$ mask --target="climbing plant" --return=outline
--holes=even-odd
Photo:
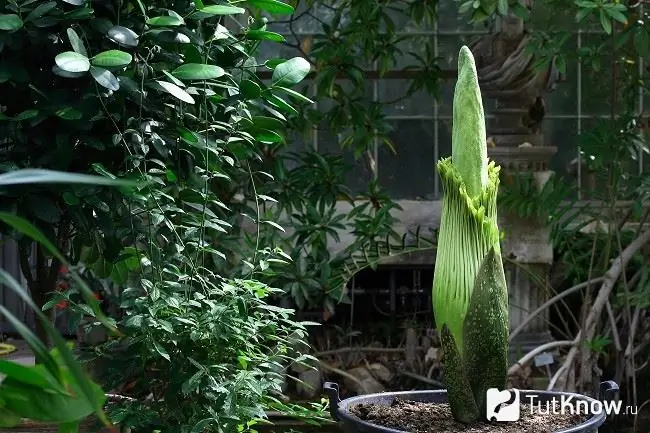
[[[293,106],[312,102],[294,88],[310,71],[309,63],[300,57],[257,62],[254,56],[261,41],[282,42],[281,36],[267,29],[265,20],[254,19],[260,9],[275,15],[292,14],[293,6],[274,0],[229,4],[127,1],[95,3],[73,0],[63,2],[33,1],[4,2],[0,11],[0,66],[4,96],[0,126],[4,138],[3,172],[23,167],[40,167],[130,180],[139,184],[135,194],[93,185],[42,186],[3,191],[3,206],[33,222],[85,275],[103,281],[105,306],[112,308],[111,322],[122,333],[94,350],[103,387],[124,395],[108,412],[113,421],[137,431],[245,431],[269,408],[290,411],[280,398],[287,362],[300,362],[306,326],[295,321],[292,311],[267,303],[270,296],[281,291],[258,279],[267,262],[293,259],[272,243],[262,243],[260,235],[249,249],[241,240],[242,217],[249,220],[259,233],[265,225],[281,231],[280,225],[264,211],[264,203],[275,199],[255,191],[271,174],[263,169],[267,159],[263,149],[285,141],[288,118],[297,111]],[[39,248],[33,268],[30,259],[31,240],[10,231],[22,244],[24,270],[35,302],[47,308],[66,300],[74,312],[96,321],[96,312],[78,298],[80,287],[73,282],[68,291],[45,301],[58,275],[60,259]],[[269,71],[269,83],[260,79],[258,71]]]

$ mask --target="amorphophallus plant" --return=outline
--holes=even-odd
[[[508,335],[508,298],[499,242],[500,238],[497,223],[497,193],[499,182],[499,167],[492,162],[488,162],[484,112],[474,58],[469,48],[464,45],[460,51],[458,63],[458,76],[453,103],[452,155],[439,161],[437,166],[443,184],[444,194],[433,287],[433,308],[445,358],[444,369],[449,402],[454,419],[468,424],[486,416],[486,393],[489,388],[505,388],[507,377]]]

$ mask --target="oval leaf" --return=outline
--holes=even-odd
[[[96,82],[108,90],[115,91],[119,90],[119,82],[115,76],[108,70],[103,68],[91,67],[90,72]]]
[[[68,72],[75,73],[87,72],[90,68],[90,63],[89,59],[85,56],[81,54],[74,52],[69,51],[61,53],[55,57],[55,61],[56,65],[64,71]]]
[[[56,1],[51,1],[49,2],[40,4],[29,13],[25,19],[25,22],[29,22],[42,17],[48,13],[55,8],[57,4]]]
[[[225,5],[210,5],[212,6],[207,6],[203,8],[198,11],[200,13],[208,16],[223,15],[230,15],[241,14],[245,13],[245,9],[237,7]]]
[[[92,58],[92,62],[93,66],[101,67],[106,68],[117,68],[126,66],[130,64],[132,60],[132,55],[128,53],[118,50],[108,50],[98,54]]]
[[[76,32],[71,28],[67,28],[67,34],[68,38],[72,47],[75,52],[87,57],[87,52],[82,41]]]
[[[260,30],[249,30],[245,36],[247,39],[254,40],[266,40],[276,42],[286,42],[285,38],[281,34],[273,32],[266,31]]]
[[[272,14],[289,15],[293,14],[296,10],[290,5],[277,0],[248,0],[249,4],[259,9],[263,10]]]
[[[182,89],[174,84],[168,82],[157,80],[156,83],[160,86],[162,90],[170,94],[180,100],[186,102],[190,104],[194,104],[195,102],[191,95],[190,95]]]
[[[2,14],[0,17],[0,30],[7,31],[15,31],[19,29],[23,26],[23,22],[19,16],[15,14]]]
[[[280,64],[276,67],[272,75],[272,86],[291,86],[299,83],[308,75],[311,69],[310,63],[302,57],[296,57]]]
[[[107,32],[107,37],[118,44],[129,47],[137,47],[139,40],[139,36],[132,30],[122,26],[117,25],[110,28]]]
[[[183,80],[205,80],[218,78],[224,75],[225,71],[221,67],[213,65],[192,63],[188,63],[180,66],[173,71],[172,70],[172,75],[177,78]]]
[[[148,19],[146,23],[151,26],[157,26],[155,27],[166,26],[180,26],[184,24],[184,20],[182,18],[174,16],[161,16]]]

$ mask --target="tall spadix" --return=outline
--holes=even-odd
[[[492,162],[488,162],[484,111],[474,58],[469,48],[464,45],[459,52],[458,75],[453,104],[452,157],[440,159],[437,165],[444,191],[443,204],[434,276],[433,303],[436,326],[440,333],[445,359],[445,376],[451,408],[455,418],[463,422],[471,422],[485,415],[485,392],[490,387],[504,388],[506,381],[507,364],[508,310],[507,291],[501,258],[497,222],[497,193],[499,182],[499,168]]]

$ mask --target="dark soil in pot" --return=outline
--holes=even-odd
[[[529,405],[521,404],[521,418],[514,422],[480,422],[468,425],[457,422],[453,419],[449,405],[445,403],[427,403],[396,399],[390,406],[371,403],[365,404],[357,404],[350,407],[349,411],[355,416],[366,422],[412,433],[545,433],[554,432],[574,426],[586,421],[587,417],[576,414],[560,414],[559,405],[556,410],[551,409],[548,414],[532,413]]]

